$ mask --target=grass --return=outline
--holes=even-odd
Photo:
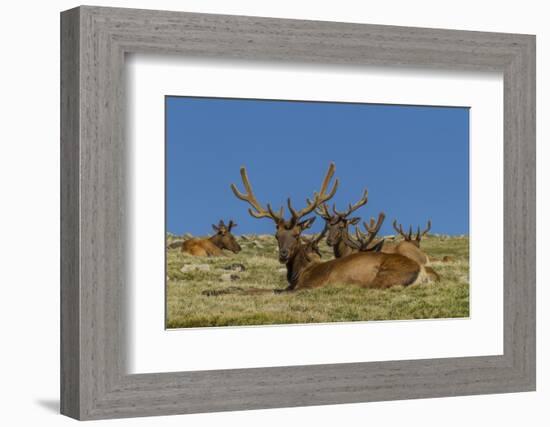
[[[219,290],[234,286],[273,289],[286,287],[286,268],[277,261],[277,246],[273,236],[263,235],[249,235],[237,237],[243,250],[238,254],[228,253],[227,257],[206,258],[194,257],[181,253],[180,249],[167,249],[167,327],[171,328],[338,322],[351,321],[422,319],[469,317],[469,239],[465,237],[429,236],[422,240],[422,248],[430,257],[433,267],[441,276],[441,282],[403,287],[394,287],[386,290],[364,289],[353,286],[334,286],[285,294],[268,294],[250,295],[226,294],[215,296],[205,296],[202,291]],[[332,259],[332,250],[322,243],[323,259]],[[177,236],[168,235],[168,242],[173,241]],[[444,256],[452,257],[448,262],[441,261]],[[239,271],[238,263],[245,267],[245,271]]]

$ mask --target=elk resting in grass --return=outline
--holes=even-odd
[[[194,238],[184,241],[182,245],[182,252],[197,256],[224,256],[223,250],[225,249],[237,253],[242,249],[231,232],[231,231],[237,224],[230,220],[227,227],[222,219],[217,225],[212,224],[212,227],[216,233],[209,238]]]
[[[421,238],[426,235],[431,228],[431,220],[428,220],[426,228],[422,232],[419,226],[415,235],[413,237],[413,230],[411,225],[406,233],[401,224],[397,225],[397,220],[394,220],[392,225],[397,233],[405,239],[397,243],[385,243],[382,249],[383,253],[393,254],[397,253],[409,258],[421,265],[425,267],[429,277],[435,280],[439,280],[439,275],[429,266],[430,262],[428,257],[420,247]]]

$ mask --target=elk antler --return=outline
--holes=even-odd
[[[316,252],[319,256],[320,257],[322,257],[321,253],[318,246],[319,242],[323,239],[326,234],[328,230],[328,224],[325,223],[325,226],[321,232],[315,236],[311,237],[310,239],[308,238],[303,237],[303,238],[308,249]],[[311,258],[309,255],[306,250],[306,259],[311,262]]]
[[[314,245],[317,245],[325,236],[328,230],[328,226],[326,223],[322,231],[316,236],[311,239],[310,243]]]
[[[331,180],[334,174],[335,168],[334,163],[331,163],[323,181],[319,192],[314,193],[313,201],[306,199],[306,207],[297,212],[292,206],[290,197],[288,198],[287,203],[292,216],[291,219],[291,224],[295,224],[304,216],[310,213],[333,197],[338,187],[339,183],[338,179],[335,179],[333,187],[329,193],[326,193]]]
[[[416,236],[415,240],[418,241],[420,241],[422,237],[428,233],[430,231],[431,227],[431,220],[428,220],[427,225],[427,227],[421,233],[420,228],[420,226],[418,227]]]
[[[393,220],[393,226],[396,231],[407,241],[411,241],[412,239],[412,224],[409,228],[408,234],[404,232],[401,224],[400,223],[398,228],[397,226],[397,220]],[[427,226],[425,230],[421,232],[419,227],[418,226],[417,231],[415,239],[416,241],[420,241],[423,236],[431,229],[431,220],[428,220]]]
[[[229,232],[233,229],[232,228],[236,227],[238,225],[232,220],[230,220],[228,224],[227,228]]]
[[[385,218],[385,214],[381,211],[376,222],[374,218],[370,218],[370,223],[363,222],[363,225],[367,232],[366,235],[360,231],[358,227],[355,227],[355,234],[357,240],[353,240],[350,236],[347,236],[346,243],[353,248],[362,251],[369,251],[379,247],[380,243],[384,241],[379,242],[370,249],[369,246],[376,236],[380,229]]]
[[[348,211],[342,212],[337,211],[335,203],[333,206],[333,210],[335,215],[344,218],[348,216],[353,212],[367,203],[368,199],[368,190],[366,189],[365,188],[362,198],[357,202],[353,205],[350,203],[347,210]]]
[[[326,203],[320,205],[315,211],[317,214],[327,221],[330,221],[332,217],[329,212],[328,207]]]
[[[394,220],[392,224],[397,233],[401,235],[406,241],[410,241],[412,236],[412,226],[410,226],[408,233],[406,233],[404,232],[401,224],[399,224],[399,229],[397,226],[397,220]]]
[[[273,219],[277,223],[283,221],[283,208],[281,207],[278,213],[275,213],[268,202],[267,206],[267,210],[261,206],[255,197],[247,175],[246,169],[241,166],[240,171],[241,177],[245,188],[246,194],[241,193],[234,184],[231,184],[231,188],[236,197],[249,203],[254,209],[251,208],[247,209],[250,215],[256,218],[263,218],[265,217]]]

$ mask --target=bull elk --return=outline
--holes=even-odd
[[[366,204],[368,200],[368,192],[366,188],[360,200],[353,205],[350,203],[346,211],[341,212],[336,209],[336,205],[333,205],[333,214],[330,213],[327,205],[323,204],[316,209],[316,213],[324,219],[328,228],[328,233],[326,241],[328,246],[332,247],[335,258],[340,258],[359,251],[356,245],[352,244],[349,234],[349,226],[358,224],[360,220],[359,216],[350,218],[350,215],[355,211]]]
[[[251,290],[247,293],[270,292],[284,292],[321,287],[334,284],[356,285],[366,288],[385,288],[397,285],[409,285],[415,283],[421,274],[422,267],[412,260],[399,254],[389,254],[371,251],[367,252],[360,251],[347,256],[323,262],[313,259],[301,237],[302,232],[311,227],[316,217],[302,219],[333,197],[338,187],[338,180],[336,179],[331,190],[327,193],[328,188],[334,174],[335,167],[332,162],[322,182],[320,191],[314,194],[312,200],[306,199],[306,207],[298,211],[293,208],[290,198],[286,201],[291,215],[289,221],[283,218],[283,207],[276,213],[268,203],[265,209],[255,197],[244,166],[240,171],[246,193],[241,193],[234,184],[230,186],[236,197],[250,204],[249,213],[256,218],[269,218],[274,221],[276,229],[275,235],[278,245],[280,262],[286,264],[288,287],[283,290]],[[373,240],[381,224],[368,235],[369,244]]]
[[[209,238],[200,239],[198,238],[194,238],[184,241],[182,245],[182,252],[197,256],[224,256],[223,250],[229,250],[236,254],[242,249],[231,232],[231,231],[237,224],[230,220],[227,227],[222,219],[217,225],[212,224],[212,227],[216,233]]]
[[[414,237],[412,226],[410,226],[408,232],[405,232],[401,224],[398,225],[397,220],[394,220],[392,225],[395,231],[405,239],[397,243],[384,244],[382,251],[384,253],[393,254],[397,253],[413,260],[419,264],[425,267],[426,271],[430,277],[436,280],[439,280],[439,275],[428,265],[430,264],[428,256],[421,250],[420,245],[421,239],[431,230],[431,220],[428,220],[426,228],[422,232],[419,226]]]

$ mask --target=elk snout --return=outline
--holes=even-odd
[[[290,251],[287,249],[280,249],[279,254],[279,261],[282,263],[286,263],[288,260],[290,255]]]
[[[337,234],[335,233],[329,232],[328,236],[327,237],[326,242],[328,246],[332,247],[337,244],[336,243],[338,240],[338,236],[334,234]]]

